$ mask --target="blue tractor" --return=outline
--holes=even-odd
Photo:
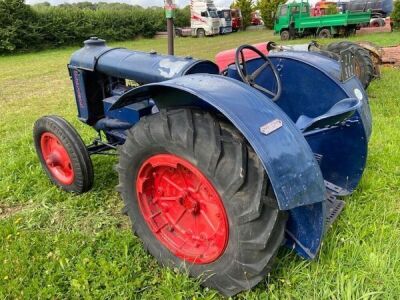
[[[254,46],[244,45],[237,49],[235,62],[222,74],[213,62],[185,57],[169,56],[107,47],[104,40],[91,37],[81,49],[74,53],[68,66],[74,89],[79,119],[96,130],[99,137],[86,147],[76,130],[59,116],[44,116],[34,124],[34,142],[42,166],[53,183],[66,191],[80,193],[88,191],[93,183],[93,167],[89,156],[117,150],[119,157],[117,168],[119,179],[118,189],[125,204],[123,212],[131,219],[134,231],[141,239],[145,247],[162,265],[187,269],[192,276],[202,276],[205,285],[216,289],[225,295],[232,295],[253,287],[270,272],[278,249],[284,244],[306,259],[313,259],[318,253],[325,232],[343,208],[344,202],[336,197],[352,194],[359,182],[366,164],[368,143],[371,132],[371,115],[367,96],[359,80],[355,77],[351,51],[343,51],[339,62],[316,53],[297,51],[277,52],[266,56]],[[247,53],[252,53],[252,59],[246,59]]]

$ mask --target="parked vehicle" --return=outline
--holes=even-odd
[[[372,17],[377,18],[384,18],[390,15],[393,10],[393,0],[352,0],[348,2],[337,2],[344,12],[348,11],[351,12],[364,12],[370,9]]]
[[[242,10],[234,8],[236,9],[231,9],[232,23],[232,29],[235,33],[236,32],[241,29],[242,25],[242,16],[241,11]]]
[[[320,16],[330,14],[332,14],[328,12],[333,8],[337,11],[334,12],[337,13],[338,11],[337,4],[336,2],[324,1],[317,1],[311,9],[311,15],[314,16]]]
[[[176,28],[175,32],[177,36],[191,36],[200,38],[208,36],[216,35],[220,33],[220,19],[218,15],[217,9],[214,4],[213,0],[190,0],[190,28]]]
[[[305,259],[314,259],[320,250],[324,236],[345,205],[338,197],[351,194],[357,188],[366,165],[368,144],[372,129],[371,116],[367,94],[354,74],[351,52],[342,50],[340,62],[311,52],[286,51],[265,55],[255,47],[245,44],[235,50],[234,63],[229,65],[224,75],[219,74],[218,66],[210,61],[107,47],[104,40],[93,38],[72,55],[68,68],[74,90],[79,120],[94,129],[98,136],[91,145],[86,145],[70,123],[58,116],[44,116],[34,123],[33,138],[39,160],[46,174],[55,185],[68,192],[81,193],[89,191],[94,183],[92,155],[118,150],[118,190],[124,203],[123,212],[131,219],[133,232],[142,240],[144,246],[161,264],[184,271],[201,280],[203,285],[216,289],[228,297],[253,287],[270,273],[278,250],[284,245]]]
[[[191,0],[190,9],[191,7],[191,23],[192,35],[200,38],[207,36],[218,35],[220,32],[220,19],[218,15],[217,10],[212,0]]]
[[[263,25],[264,23],[260,14],[260,12],[256,11],[251,13],[251,25],[256,26]]]
[[[229,9],[218,10],[218,15],[220,19],[220,34],[232,33],[232,21],[231,10]]]
[[[286,40],[307,35],[312,35],[317,36],[320,38],[328,38],[337,35],[342,35],[346,36],[354,33],[359,26],[364,23],[369,23],[371,16],[371,12],[355,12],[355,13],[347,11],[346,13],[320,16],[311,16],[310,11],[310,6],[308,2],[292,2],[287,4],[282,4],[278,6],[277,15],[274,26],[274,30],[275,34],[280,34],[282,40]]]

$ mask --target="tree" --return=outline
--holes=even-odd
[[[278,5],[285,2],[285,0],[258,0],[257,4],[257,8],[260,10],[261,16],[263,20],[266,27],[271,29],[274,25],[274,21],[276,16],[276,10],[277,12]]]
[[[400,0],[398,0],[394,2],[394,9],[391,15],[391,18],[393,22],[394,26],[394,28],[400,29]]]
[[[253,11],[253,1],[251,0],[237,0],[232,3],[231,8],[237,8],[241,10],[242,18],[242,27],[244,31],[248,25],[249,26],[251,23],[251,14]]]
[[[49,2],[45,1],[46,2],[42,2],[34,4],[33,7],[50,7],[51,5]]]
[[[177,9],[176,11],[175,20],[174,20],[176,28],[177,27],[189,27],[190,25],[190,7],[189,5],[181,9]]]

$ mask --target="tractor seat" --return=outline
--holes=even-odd
[[[317,129],[327,128],[338,124],[350,118],[356,111],[361,105],[361,101],[355,98],[346,98],[341,100],[335,104],[325,113],[321,115],[314,118],[309,117],[305,115],[301,115],[295,123],[298,128],[304,133],[312,130]]]

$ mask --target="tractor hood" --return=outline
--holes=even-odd
[[[94,72],[95,71],[114,77],[133,80],[141,84],[159,82],[174,78],[196,73],[203,73],[218,74],[218,68],[213,62],[205,60],[198,60],[191,57],[180,57],[165,55],[159,55],[154,51],[149,53],[119,48],[109,48],[103,40],[94,37],[84,42],[84,47],[72,54],[69,68],[81,69]]]

